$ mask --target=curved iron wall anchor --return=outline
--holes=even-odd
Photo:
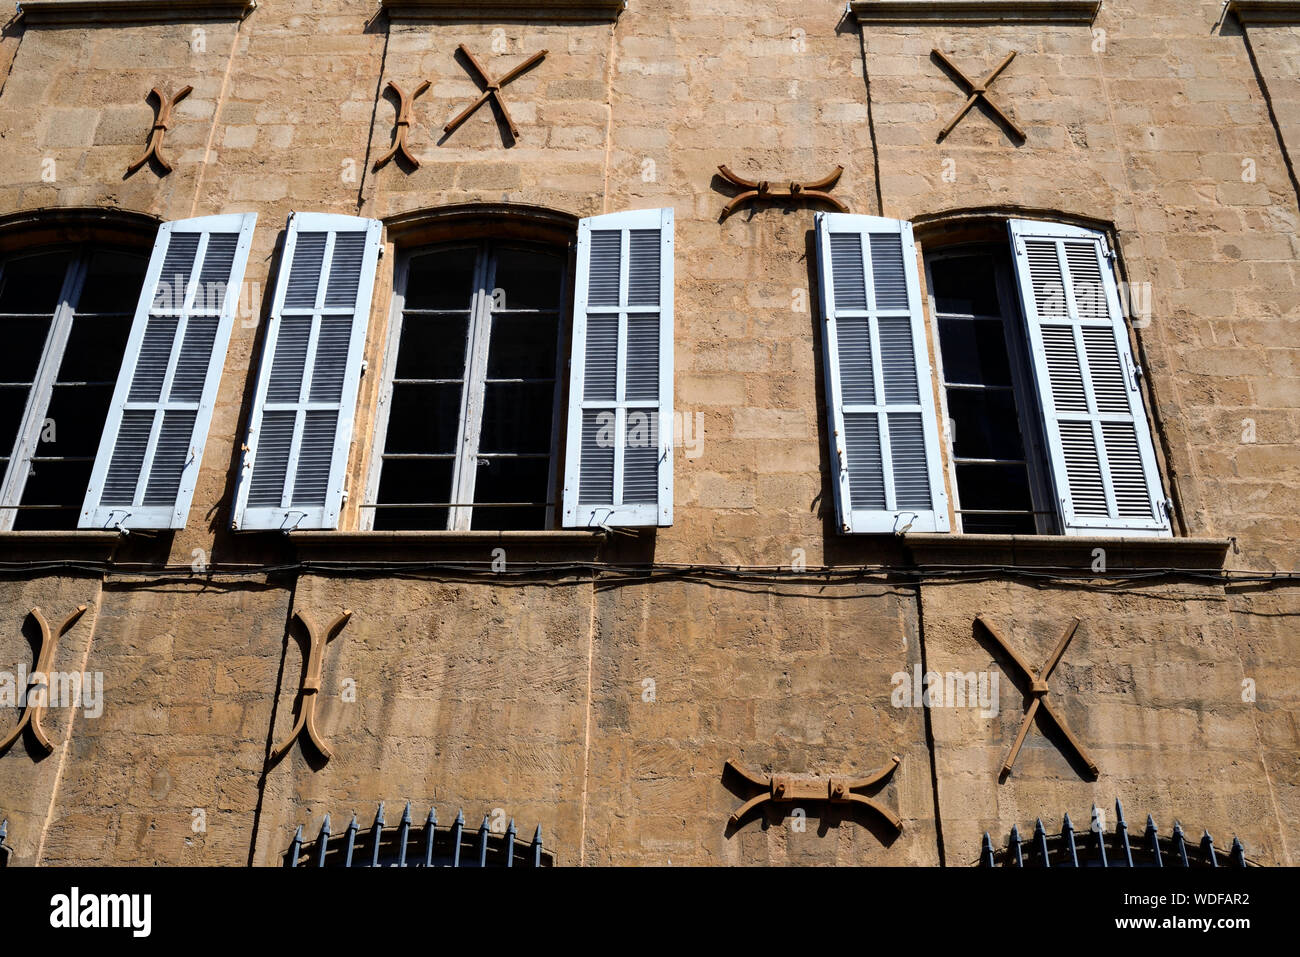
[[[1020,127],[989,98],[987,88],[1010,63],[1015,57],[1015,51],[1011,51],[993,70],[977,83],[971,80],[939,49],[935,48],[931,52],[969,89],[969,95],[965,103],[940,132],[935,142],[941,142],[974,105],[977,100],[982,99],[989,108],[1013,133],[1022,142],[1026,139],[1026,135]]]
[[[432,82],[426,80],[408,96],[396,82],[390,80],[387,86],[395,92],[399,100],[393,144],[388,152],[375,161],[373,168],[377,170],[387,163],[400,153],[415,168],[420,168],[420,162],[410,151],[407,146],[407,137],[411,122],[412,104],[414,99],[430,87]]]
[[[803,184],[791,181],[787,186],[773,187],[769,181],[752,181],[739,176],[733,172],[725,164],[717,167],[724,180],[747,191],[735,197],[724,207],[720,219],[724,220],[742,204],[751,200],[774,202],[782,200],[818,200],[828,203],[844,214],[849,212],[848,207],[825,191],[833,187],[845,170],[841,164],[831,174],[815,182]]]
[[[756,787],[766,791],[749,799],[729,817],[728,825],[734,828],[754,809],[766,803],[819,802],[860,804],[872,810],[882,817],[897,831],[902,831],[902,821],[897,815],[868,796],[854,792],[868,788],[889,776],[902,761],[896,754],[888,764],[863,778],[797,779],[787,776],[758,777],[744,770],[731,760],[726,761],[726,767]]]
[[[332,757],[332,753],[323,740],[315,726],[315,708],[321,688],[322,665],[325,645],[337,635],[352,614],[351,610],[346,609],[322,632],[311,617],[301,609],[297,609],[294,614],[308,632],[310,642],[302,680],[298,718],[293,728],[285,740],[273,749],[270,758],[272,762],[278,761],[289,749],[305,727],[308,738],[326,762]]]
[[[192,92],[193,87],[188,85],[169,98],[165,97],[157,87],[152,88],[146,98],[153,96],[158,102],[156,117],[145,152],[127,168],[127,175],[133,174],[145,164],[151,156],[155,158],[167,174],[173,170],[172,164],[166,159],[162,151],[165,132],[169,129],[172,109]]]
[[[473,68],[478,73],[484,88],[479,98],[461,113],[444,126],[444,134],[449,135],[463,123],[477,108],[490,99],[494,100],[504,117],[513,140],[518,140],[520,133],[509,112],[501,95],[501,89],[543,59],[549,50],[543,49],[509,71],[498,80],[494,80],[478,62],[463,43],[457,48],[467,59]]]
[[[1031,725],[1040,709],[1045,712],[1060,731],[1080,762],[1086,766],[1094,778],[1100,775],[1098,767],[1062,718],[1054,709],[1050,700],[1047,682],[1075,633],[1081,621],[1075,617],[1066,627],[1056,646],[1037,673],[1017,654],[989,621],[979,614],[976,619],[1021,671],[1030,685],[1031,700],[1025,712],[1018,734],[1005,759],[999,773],[999,780],[1005,779],[1010,773]]]
[[[29,677],[24,711],[17,726],[0,744],[0,754],[5,753],[18,739],[25,728],[30,726],[34,737],[47,755],[53,751],[53,745],[42,729],[40,722],[41,714],[49,704],[50,674],[57,642],[86,610],[88,605],[81,604],[52,630],[49,623],[38,606],[32,608],[30,614],[36,621],[40,629],[41,641],[34,668]]]

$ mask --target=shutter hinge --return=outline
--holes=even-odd
[[[1173,499],[1165,498],[1162,503],[1163,509],[1167,518],[1172,519],[1174,511],[1174,504],[1172,500]]]

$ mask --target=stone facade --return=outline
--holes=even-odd
[[[974,863],[981,837],[1122,800],[1132,816],[1242,840],[1252,861],[1292,865],[1300,839],[1300,671],[1294,663],[1300,521],[1300,302],[1297,298],[1300,25],[1242,24],[1216,0],[1104,0],[1093,22],[857,23],[838,0],[632,0],[619,16],[566,20],[477,13],[443,22],[357,0],[264,0],[244,18],[87,23],[18,18],[0,38],[0,214],[8,224],[92,209],[167,220],[236,211],[260,214],[246,276],[251,310],[236,321],[187,528],[157,535],[0,533],[0,670],[32,665],[31,606],[58,618],[83,601],[90,609],[57,646],[56,669],[103,673],[103,715],[50,709],[48,758],[25,738],[0,757],[0,809],[16,864],[280,864],[296,825],[409,799],[473,817],[503,807],[527,834],[540,823],[559,864]],[[673,526],[583,539],[466,534],[401,541],[229,531],[232,498],[285,219],[296,209],[391,219],[456,204],[539,207],[576,217],[657,206],[676,210],[675,408],[702,427],[697,455],[677,455]],[[837,534],[828,456],[812,209],[761,205],[718,221],[728,195],[717,166],[756,178],[813,180],[842,164],[834,195],[854,212],[912,220],[922,249],[967,220],[1029,215],[1092,224],[1114,237],[1122,278],[1149,291],[1149,320],[1132,328],[1165,487],[1174,503],[1174,541],[1143,552],[1106,540],[945,542]],[[773,813],[731,831],[726,818],[744,799],[723,778],[728,758],[759,774],[862,777],[896,755],[903,760],[877,797],[904,821],[897,837],[874,817],[809,806],[806,830]],[[1005,782],[996,771],[1020,724],[1022,689],[973,623],[983,612],[1036,667],[1073,616],[1083,623],[1051,682],[1058,707],[1101,769],[1089,780],[1036,725]],[[306,646],[291,617],[299,607],[325,622],[346,607],[353,617],[326,649],[317,722],[335,757],[323,764],[299,744],[269,765],[268,752],[291,729]],[[1000,712],[893,706],[891,675],[914,669],[1001,674]],[[447,137],[441,127],[480,92],[454,51],[462,42],[496,76],[542,48],[547,59],[503,89],[521,137],[514,145],[487,106]],[[939,143],[935,135],[964,97],[929,52],[937,46],[973,77],[1017,53],[989,93],[1027,132],[1020,144],[979,104]],[[145,93],[190,84],[164,140],[175,172],[126,175],[154,121]],[[408,137],[421,166],[372,165],[392,142],[396,103],[385,83],[411,89],[427,78]],[[396,245],[386,238],[366,346],[369,370],[383,365]],[[364,488],[379,376],[363,377],[349,464],[350,489]],[[512,566],[563,562],[563,570],[496,575],[435,568],[395,575],[365,562],[488,563],[499,546]],[[352,494],[340,528],[358,529],[360,494]],[[303,568],[301,562],[356,563],[352,571]],[[1231,581],[1253,571],[1279,574],[1274,581]],[[1095,569],[1095,548],[1110,549],[1108,572]]]

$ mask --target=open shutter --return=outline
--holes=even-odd
[[[344,497],[344,481],[382,231],[380,221],[339,215],[294,212],[290,218],[261,362],[232,523],[236,529],[335,529]]]
[[[949,532],[948,500],[942,477],[930,363],[924,329],[914,242],[910,223],[871,216],[819,213],[817,219],[819,275],[830,448],[839,529],[845,533]]]
[[[212,216],[166,223],[160,227],[142,290],[79,521],[79,528],[180,529],[186,524],[232,328],[257,214],[253,213]]]
[[[672,524],[673,360],[673,210],[669,208],[614,213],[582,220],[579,225],[563,505],[563,527],[632,526],[667,526]]]
[[[1099,232],[1066,225],[1011,220],[1009,226],[1022,305],[1027,321],[1037,390],[1047,434],[1055,489],[1066,534],[1082,535],[1126,530],[1141,535],[1169,535],[1170,526],[1156,461],[1138,385],[1139,370],[1133,360],[1107,244]]]

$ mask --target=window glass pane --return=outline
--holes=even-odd
[[[940,319],[938,323],[944,378],[947,383],[1010,385],[1012,381],[1002,322],[998,320]]]
[[[987,254],[937,258],[930,263],[931,291],[938,312],[966,315],[997,316],[1001,314],[992,259]]]
[[[0,319],[0,329],[3,329],[4,346],[0,351],[0,382],[22,382],[31,383],[35,378],[40,359],[47,341],[52,321],[52,317],[20,318],[4,317]]]
[[[477,252],[473,246],[454,249],[442,250],[413,257],[409,263],[405,301],[406,309],[469,309],[472,304],[474,269]]]
[[[59,297],[73,252],[60,251],[13,258],[5,263],[0,281],[0,313],[53,313],[59,302]]]
[[[444,503],[450,501],[453,466],[453,459],[384,460],[377,499],[380,504]],[[448,522],[448,508],[375,509],[374,528],[380,530],[429,530],[446,529]]]
[[[398,354],[394,378],[455,379],[463,378],[465,370],[468,314],[448,314],[444,315],[403,315]]]
[[[115,380],[120,369],[132,322],[132,315],[110,316],[74,317],[58,375],[58,382],[96,381],[111,382]]]
[[[553,378],[555,374],[558,317],[530,315],[522,316],[497,315],[493,317],[488,360],[487,378]]]
[[[479,451],[483,453],[549,453],[551,449],[551,431],[553,408],[554,384],[549,383],[486,383],[482,427]]]
[[[103,427],[111,401],[114,385],[110,383],[96,386],[54,386],[35,454],[39,456],[94,456],[97,452]]]
[[[76,307],[77,313],[133,313],[137,306],[148,263],[147,258],[132,254],[107,250],[98,250],[92,256]]]
[[[545,527],[545,506],[549,475],[549,459],[487,459],[479,459],[475,490],[475,502],[529,502],[544,503],[539,507],[475,507],[472,520],[473,528],[494,530],[511,529],[540,529]]]
[[[31,387],[21,386],[0,387],[0,455],[7,456],[12,453],[29,393]],[[4,473],[0,470],[0,479]]]
[[[55,505],[61,507],[50,509],[19,508],[14,527],[18,530],[43,530],[75,528],[85,496],[93,463],[89,461],[79,462],[55,462],[37,461],[32,464],[21,502],[21,506],[42,505]]]
[[[952,444],[954,457],[963,458],[984,458],[1019,459],[1025,457],[1013,394],[1009,391],[992,391],[949,389],[947,393],[949,416],[952,422]]]
[[[395,383],[393,388],[385,450],[385,454],[438,453],[455,453],[458,438],[462,388],[460,383],[438,384],[421,384]]]
[[[563,274],[565,259],[550,252],[506,247],[498,250],[494,290],[494,308],[511,310],[522,309],[558,309],[560,305]]]
[[[1031,511],[1032,507],[1029,492],[1026,468],[1022,465],[978,464],[957,464],[956,468],[961,494],[961,508],[978,510],[999,509]]]

